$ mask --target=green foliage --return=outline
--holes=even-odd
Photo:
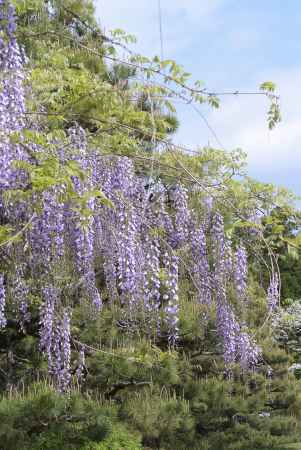
[[[10,395],[4,394],[0,404],[0,445],[6,450],[137,450],[141,449],[184,450],[247,450],[275,448],[280,444],[300,438],[300,382],[287,372],[296,355],[294,347],[272,339],[270,326],[260,327],[267,311],[262,287],[254,280],[259,272],[264,284],[268,275],[252,254],[250,255],[251,282],[248,294],[254,299],[252,311],[246,311],[265,355],[257,373],[246,374],[234,366],[232,373],[225,373],[213,319],[216,312],[196,303],[191,292],[191,281],[186,272],[182,273],[180,328],[182,332],[178,349],[170,349],[164,337],[151,335],[147,341],[141,336],[148,326],[144,317],[139,317],[139,329],[126,334],[122,326],[123,308],[113,305],[106,309],[106,294],[101,257],[96,280],[104,294],[104,308],[100,317],[94,317],[82,301],[73,310],[72,331],[74,350],[82,341],[87,347],[84,379],[80,388],[74,375],[70,394],[60,395],[48,386],[45,362],[38,349],[38,315],[41,299],[33,293],[30,299],[31,325],[20,331],[9,310],[7,331],[0,333],[0,388],[3,393],[10,389]],[[280,254],[279,265],[284,274],[283,294],[288,297],[301,296],[298,270],[299,259],[292,259],[292,247],[299,244],[299,237],[294,235],[300,220],[291,205],[292,196],[286,191],[245,177],[245,155],[240,149],[230,152],[205,147],[193,154],[171,145],[167,139],[179,126],[173,99],[180,97],[187,101],[219,107],[219,98],[213,93],[208,93],[200,80],[189,86],[190,75],[174,61],[129,54],[128,61],[119,61],[118,50],[135,40],[120,29],[105,37],[97,26],[91,0],[15,0],[18,16],[18,36],[30,58],[27,66],[28,130],[10,135],[11,142],[29,148],[32,143],[47,149],[47,155],[37,152],[30,154],[31,162],[20,161],[15,165],[27,175],[28,185],[23,191],[11,191],[7,200],[38,197],[33,209],[37,209],[44,192],[63,184],[65,191],[57,193],[77,210],[83,225],[90,216],[89,199],[95,198],[107,207],[114,207],[100,190],[86,191],[80,197],[74,190],[73,177],[83,180],[90,175],[69,158],[65,164],[58,156],[57,141],[72,153],[66,130],[76,122],[86,130],[89,149],[101,148],[101,154],[133,157],[137,172],[167,185],[179,180],[188,187],[190,200],[196,215],[202,215],[199,200],[211,194],[225,218],[227,235],[238,241],[245,239],[255,254],[264,254],[262,240],[250,238],[250,230],[262,232],[273,250]],[[49,277],[59,281],[66,306],[70,297],[78,298],[79,289],[69,289],[70,270],[67,257],[63,266],[50,270]],[[270,101],[269,123],[270,129],[281,119],[274,83],[265,81],[259,88]],[[0,223],[0,244],[14,239],[14,228]],[[32,287],[40,282],[37,273],[25,273],[26,281]],[[265,215],[261,223],[255,222],[254,213],[259,210]],[[290,336],[295,340],[299,327],[290,325]],[[38,119],[41,131],[31,131],[31,124]],[[46,380],[44,385],[32,385],[36,378]],[[269,365],[274,369],[272,379],[266,375]],[[21,391],[23,385],[26,394],[14,394],[14,389]],[[154,235],[162,235],[162,230],[154,229]],[[3,258],[1,265],[14,263]],[[77,367],[73,358],[73,375]],[[163,140],[164,148],[156,151]]]
[[[260,86],[260,90],[262,90],[267,96],[270,101],[270,107],[268,113],[268,125],[270,129],[273,129],[281,120],[280,106],[279,105],[278,98],[274,93],[276,89],[276,85],[272,82],[268,81],[263,83]]]
[[[3,397],[0,403],[0,415],[1,421],[0,425],[1,447],[6,450],[59,450],[63,448],[67,450],[85,450],[126,449],[137,450],[141,448],[139,444],[139,437],[127,431],[125,427],[120,424],[115,425],[114,412],[112,408],[103,406],[99,403],[86,398],[79,393],[74,392],[68,397],[57,393],[49,387],[43,384],[31,386],[30,393],[24,396]]]
[[[13,229],[11,226],[7,225],[0,225],[0,245],[4,243],[5,242],[9,241],[12,237],[13,236],[12,231],[13,233]]]
[[[130,422],[134,424],[143,436],[143,442],[145,446],[157,447],[164,449],[185,449],[193,445],[195,438],[194,422],[190,412],[188,403],[184,400],[178,399],[177,397],[161,396],[157,395],[153,392],[150,394],[146,392],[145,393],[129,399],[125,407],[124,413]],[[137,402],[140,406],[137,410]]]
[[[270,93],[275,92],[276,88],[276,87],[275,83],[274,83],[270,81],[266,81],[268,82],[264,82],[260,85],[260,89],[264,91],[270,92],[272,92]]]
[[[264,234],[266,239],[270,246],[278,257],[278,263],[281,274],[282,282],[282,294],[283,302],[287,299],[296,299],[301,298],[301,287],[300,269],[301,265],[300,256],[301,247],[300,232],[301,219],[300,212],[290,205],[274,206],[270,212],[266,214],[262,221],[264,228]]]

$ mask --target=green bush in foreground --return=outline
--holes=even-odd
[[[130,434],[122,424],[116,424],[113,407],[105,407],[98,402],[86,398],[76,391],[68,396],[63,396],[48,387],[38,385],[32,388],[30,394],[13,398],[4,397],[0,402],[0,449],[7,450],[112,450],[140,450],[139,438]]]

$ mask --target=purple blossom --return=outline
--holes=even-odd
[[[3,39],[0,42],[0,71],[5,74],[2,83],[2,88],[0,96],[0,128],[12,131],[20,130],[24,127],[23,115],[25,111],[25,101],[23,85],[24,78],[23,65],[23,61],[24,59],[14,35],[16,25],[13,11],[9,6],[6,18],[8,23],[6,31],[7,35],[7,39],[6,43]]]
[[[104,270],[105,280],[109,298],[112,303],[116,300],[118,296],[117,287],[117,266],[118,250],[111,232],[106,229],[103,233],[102,253],[104,258],[103,267]]]
[[[217,318],[218,334],[222,342],[223,350],[223,355],[226,366],[230,366],[234,363],[239,363],[243,370],[247,370],[255,366],[259,361],[261,353],[259,348],[244,327],[239,324],[231,307],[224,296],[220,298],[217,307]]]
[[[70,313],[66,308],[63,313],[63,317],[61,323],[61,356],[62,366],[59,378],[59,384],[62,391],[66,391],[69,386],[71,378],[70,368],[71,356],[71,345],[70,341],[71,337],[70,328]]]
[[[137,239],[137,215],[133,208],[121,205],[118,214],[119,226],[118,235],[117,233],[119,251],[118,252],[118,267],[117,272],[118,282],[118,286],[121,292],[121,300],[124,304],[127,299],[130,307],[134,306],[137,302],[139,287],[137,284],[138,279],[137,275],[139,272],[137,257],[138,244]]]
[[[84,376],[85,364],[85,352],[84,347],[82,347],[79,353],[78,361],[78,365],[76,371],[76,376],[79,381],[81,381],[82,380]]]
[[[60,379],[62,372],[62,357],[61,346],[62,342],[61,335],[61,325],[60,320],[56,320],[53,324],[52,350],[52,354],[51,367],[49,367],[49,372],[53,377],[57,385],[60,386]]]
[[[64,309],[62,313],[62,317],[57,317],[53,319],[51,333],[52,333],[51,352],[51,364],[49,368],[49,372],[54,378],[58,388],[62,392],[66,392],[69,387],[71,379],[70,365],[71,363],[71,343],[70,320],[70,312],[68,309]]]
[[[15,276],[12,285],[12,293],[14,301],[15,301],[20,314],[20,325],[22,330],[25,331],[25,323],[29,323],[31,316],[28,310],[28,301],[29,289],[25,281],[23,273],[22,267],[18,266],[16,270]]]
[[[244,370],[248,370],[255,367],[258,363],[260,359],[261,355],[261,351],[260,349],[247,331],[243,331],[241,326],[240,332],[237,337],[237,346],[239,362],[241,366]]]
[[[161,284],[160,275],[160,247],[159,243],[157,239],[148,239],[148,246],[145,250],[145,261],[146,265],[145,270],[146,270],[145,289],[145,302],[148,307],[153,311],[157,311],[160,305],[160,288]]]
[[[222,300],[220,297],[217,307],[217,324],[218,334],[222,342],[223,348],[223,355],[226,366],[235,362],[237,358],[237,337],[239,334],[240,329],[233,312],[230,306],[224,297]]]
[[[198,299],[200,303],[208,304],[211,300],[211,277],[207,249],[206,238],[203,227],[201,225],[200,227],[196,227],[191,236],[192,266],[192,270],[193,276],[198,288]]]
[[[92,305],[99,311],[102,307],[102,302],[101,297],[96,285],[96,279],[94,265],[94,236],[93,223],[90,223],[86,228],[82,227],[80,223],[74,223],[73,234],[75,258],[75,262],[79,273],[83,279],[85,288]]]
[[[4,277],[2,273],[0,273],[0,328],[4,328],[6,325],[7,321],[5,316],[6,296],[4,284]]]
[[[178,269],[179,261],[177,256],[170,257],[167,253],[164,256],[165,269],[167,274],[166,287],[166,292],[163,297],[164,300],[167,301],[167,305],[165,308],[166,321],[168,329],[168,339],[170,344],[175,345],[179,337],[179,329],[178,325],[179,319],[179,308],[178,285]]]
[[[4,274],[0,274],[0,328],[6,325],[5,313],[6,298],[17,303],[22,325],[29,319],[27,300],[30,293],[23,274],[31,270],[39,282],[32,289],[34,294],[40,293],[43,301],[40,310],[40,348],[47,355],[49,371],[61,391],[68,390],[71,380],[70,367],[71,363],[70,322],[73,295],[68,296],[71,309],[62,309],[60,290],[56,287],[62,283],[67,296],[69,284],[61,281],[70,278],[71,289],[79,289],[80,297],[88,297],[93,311],[102,309],[102,297],[109,299],[109,306],[118,300],[127,323],[140,327],[139,317],[144,317],[148,336],[153,329],[157,335],[163,323],[167,330],[170,345],[175,345],[179,338],[179,257],[171,252],[176,250],[189,264],[198,293],[198,301],[216,308],[217,328],[226,366],[239,362],[243,369],[254,367],[260,356],[260,352],[246,326],[240,322],[238,313],[227,296],[230,283],[233,281],[239,299],[245,299],[247,286],[247,253],[241,245],[233,256],[231,243],[225,236],[223,216],[217,211],[212,218],[212,199],[205,198],[199,208],[204,217],[199,220],[198,213],[190,208],[187,188],[181,185],[167,187],[154,179],[136,175],[134,163],[127,157],[106,156],[97,149],[90,149],[84,129],[76,124],[69,131],[68,153],[64,148],[66,143],[56,142],[61,163],[75,160],[85,175],[72,176],[73,186],[77,194],[86,198],[90,216],[83,219],[74,206],[73,200],[63,201],[64,184],[32,196],[31,201],[4,202],[3,190],[24,186],[24,174],[12,166],[12,160],[29,160],[21,145],[13,144],[10,140],[11,133],[23,130],[25,113],[23,55],[15,39],[16,25],[13,8],[0,2],[0,11],[5,20],[0,40],[0,70],[2,74],[0,85],[0,213],[3,223],[15,225],[26,223],[32,212],[32,204],[39,204],[39,210],[22,237],[23,241],[2,251],[13,261],[19,258],[25,269],[5,272],[5,281],[15,278],[6,296],[4,285]],[[271,312],[279,302],[279,279],[274,275],[268,290],[268,307]],[[89,197],[89,193],[100,189],[112,203],[113,207]],[[82,378],[85,356],[83,348],[79,355],[77,377]],[[106,287],[103,294],[100,289],[103,274]],[[47,156],[49,149],[38,148]],[[36,144],[32,144],[32,151],[38,150]]]
[[[175,211],[175,218],[174,223],[175,229],[173,239],[173,244],[175,247],[182,246],[187,243],[188,239],[191,222],[191,213],[188,206],[188,196],[187,191],[182,185],[178,185],[173,189],[171,190],[170,194],[173,204]]]
[[[224,222],[221,214],[217,212],[214,216],[212,222],[211,232],[212,250],[213,264],[215,283],[222,283],[227,273],[226,267],[225,248]]]
[[[0,71],[2,74],[0,84],[0,184],[0,189],[4,189],[16,187],[17,177],[18,171],[12,167],[13,160],[24,159],[24,152],[20,146],[10,143],[9,136],[12,132],[21,130],[24,126],[24,122],[25,102],[23,84],[24,77],[23,66],[23,58],[19,47],[14,36],[14,32],[16,27],[13,7],[1,4],[0,8],[6,23],[6,28],[0,25],[0,31],[3,30],[4,38],[0,38]]]
[[[277,273],[273,273],[270,282],[268,289],[267,296],[267,300],[268,310],[269,312],[273,312],[279,305],[280,298],[279,287],[279,281]]]
[[[245,249],[242,245],[238,247],[235,257],[235,268],[234,275],[235,287],[237,295],[240,300],[246,300],[247,279],[248,271],[247,258],[247,254]]]
[[[35,270],[40,269],[47,268],[51,265],[55,264],[64,256],[64,247],[65,243],[64,238],[65,225],[64,206],[57,199],[57,193],[54,191],[44,191],[42,199],[42,210],[40,214],[36,216],[29,234],[29,238],[31,243],[32,253],[32,264]]]
[[[53,357],[52,359],[53,342],[54,318],[55,308],[56,304],[58,300],[58,290],[51,285],[47,285],[42,290],[44,301],[40,309],[40,349],[46,354],[48,361],[48,367],[50,372],[52,369]]]

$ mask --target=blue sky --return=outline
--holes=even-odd
[[[261,180],[288,187],[301,196],[300,172],[301,168],[301,3],[297,0],[251,0],[161,0],[162,10],[164,46],[164,57],[174,59],[192,73],[194,78],[203,80],[209,90],[256,90],[261,82],[271,80],[276,83],[281,97],[282,123],[272,132],[268,130],[266,121],[267,101],[262,97],[229,97],[222,100],[221,108],[217,111],[210,111],[205,106],[202,112],[226,149],[241,148],[248,154],[249,174]],[[136,50],[150,56],[160,53],[158,13],[158,0],[95,0],[97,16],[102,27],[106,30],[121,28],[136,35],[138,39]],[[215,139],[200,117],[189,107],[179,106],[179,113],[181,127],[175,139],[177,143],[195,147],[210,144],[217,147]]]

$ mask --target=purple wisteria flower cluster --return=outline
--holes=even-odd
[[[237,292],[238,297],[242,300],[246,300],[247,278],[248,267],[247,258],[247,253],[244,247],[244,246],[241,245],[237,250],[235,257],[236,262],[235,266],[235,270],[234,274],[235,278],[235,285]]]
[[[26,323],[29,323],[31,317],[28,306],[28,301],[29,289],[24,278],[24,274],[23,271],[22,266],[17,266],[14,274],[13,275],[13,280],[11,284],[12,290],[11,294],[15,302],[16,309],[19,314],[19,320],[21,329],[25,332]]]
[[[166,286],[167,288],[166,292],[163,297],[167,304],[165,308],[166,321],[168,328],[168,334],[169,342],[173,345],[175,345],[178,339],[179,329],[179,307],[178,284],[178,280],[179,276],[178,272],[179,260],[177,256],[173,256],[170,258],[168,254],[165,254],[164,257],[165,266],[167,274]]]
[[[76,124],[69,131],[68,156],[59,145],[58,154],[61,161],[72,160],[86,173],[84,178],[73,176],[72,181],[76,194],[87,197],[88,218],[83,219],[71,200],[62,200],[61,193],[65,186],[47,188],[40,196],[37,209],[31,218],[31,226],[24,231],[21,241],[0,251],[7,257],[17,254],[23,270],[15,270],[10,289],[6,289],[8,267],[0,268],[0,329],[7,324],[6,309],[9,302],[18,305],[21,329],[25,329],[30,317],[28,298],[31,288],[40,299],[40,348],[47,357],[49,371],[60,390],[67,391],[72,379],[71,328],[71,309],[84,304],[96,318],[103,308],[118,304],[129,324],[137,323],[142,317],[148,333],[152,327],[172,346],[176,346],[181,337],[181,276],[188,271],[182,263],[184,257],[198,303],[207,306],[216,311],[217,330],[226,364],[239,363],[245,369],[255,366],[261,355],[247,327],[240,323],[238,311],[228,298],[228,289],[231,285],[242,308],[246,307],[248,267],[246,249],[241,245],[234,254],[231,243],[225,235],[223,218],[210,199],[204,199],[204,216],[198,219],[189,205],[189,190],[180,184],[166,185],[155,181],[150,191],[143,176],[136,175],[133,162],[128,157],[106,156],[89,147],[84,130]],[[13,8],[0,0],[0,23],[4,24],[0,48],[0,217],[8,217],[13,224],[28,220],[32,211],[32,205],[20,202],[7,204],[3,200],[5,192],[20,183],[20,173],[14,167],[13,160],[31,160],[22,147],[11,142],[9,137],[12,132],[25,130],[25,98],[22,83],[24,79],[23,64],[24,58],[14,35],[16,26]],[[273,310],[279,298],[278,279],[273,277],[268,294],[268,307]],[[77,377],[82,380],[85,364],[85,355],[83,346],[77,357]],[[28,287],[26,278],[36,278],[35,286]],[[107,202],[98,201],[99,192],[106,197]],[[67,303],[68,286],[71,286]]]
[[[234,286],[236,290],[238,302],[245,303],[247,276],[247,257],[245,249],[241,246],[236,253],[236,263],[234,266],[234,274],[230,274],[233,269],[233,263],[229,264],[229,260],[232,261],[231,248],[225,234],[223,220],[222,216],[217,212],[213,218],[213,224],[211,230],[211,237],[213,246],[214,262],[214,267],[213,280],[216,296],[217,324],[218,333],[222,344],[225,364],[228,366],[238,361],[243,369],[248,369],[255,366],[258,362],[261,355],[260,350],[249,333],[246,326],[235,316],[234,310],[228,299],[227,292],[227,287],[232,277],[234,280]]]
[[[0,189],[16,186],[16,182],[20,180],[16,176],[16,172],[12,165],[13,159],[24,159],[24,153],[20,145],[10,145],[9,137],[11,133],[22,130],[24,123],[25,99],[23,85],[24,76],[23,67],[23,55],[15,37],[16,24],[13,7],[2,0],[0,3],[0,21],[2,24],[3,32],[0,37],[0,71],[1,75],[0,80],[0,143],[1,148],[0,155]]]
[[[208,249],[205,232],[203,226],[199,226],[194,229],[191,236],[192,264],[192,270],[195,282],[196,282],[198,290],[198,299],[200,303],[210,304],[212,297],[212,282],[209,263],[208,254]]]
[[[0,273],[0,328],[4,328],[6,325],[7,321],[5,315],[6,295],[4,283],[4,277],[2,273]]]
[[[278,275],[275,273],[271,275],[270,283],[268,288],[267,299],[268,309],[270,313],[274,312],[275,310],[279,305],[280,300],[279,283],[279,279]]]

